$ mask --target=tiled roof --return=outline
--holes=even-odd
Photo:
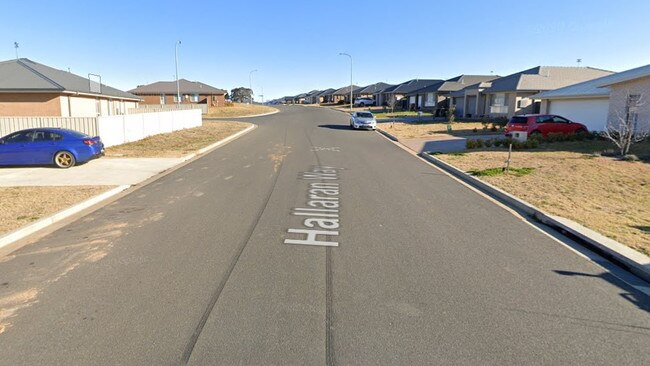
[[[160,81],[151,84],[143,85],[129,91],[134,94],[142,95],[153,94],[177,94],[177,86],[176,81]],[[194,82],[183,79],[179,79],[178,84],[181,94],[226,94],[226,90],[216,88],[201,82]]]
[[[24,92],[28,91],[35,92],[75,92],[94,95],[135,100],[141,100],[138,96],[102,84],[99,92],[91,91],[90,86],[90,82],[88,78],[76,75],[70,72],[56,69],[24,58],[0,62],[0,92]]]
[[[488,93],[522,91],[537,91],[550,90],[604,76],[611,75],[611,71],[602,70],[589,67],[567,67],[539,66],[533,68],[509,75],[492,81],[492,86],[483,92]]]
[[[613,74],[579,83],[556,89],[547,91],[534,95],[533,98],[538,99],[557,99],[570,98],[593,97],[604,97],[609,96],[610,90],[608,86],[614,84],[633,80],[645,77],[650,77],[650,65],[646,65],[641,67]]]

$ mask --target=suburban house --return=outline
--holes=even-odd
[[[321,91],[317,90],[313,90],[309,92],[308,92],[304,100],[304,103],[307,104],[314,104],[319,103],[318,93],[319,95]]]
[[[332,88],[328,88],[328,89],[322,91],[317,95],[318,99],[318,103],[332,103],[333,101],[333,94],[336,90]]]
[[[350,103],[349,98],[350,100],[350,86],[346,86],[341,88],[337,90],[332,94],[333,96],[333,102],[336,103],[342,103],[340,104],[346,103]],[[352,90],[353,98],[355,98],[358,91],[359,90],[363,89],[364,88],[354,85],[352,85]]]
[[[393,85],[381,82],[377,82],[379,83],[372,84],[365,87],[357,91],[358,97],[374,98],[374,95],[379,92]]]
[[[394,105],[399,106],[404,109],[416,108],[418,105],[418,101],[416,95],[412,96],[407,99],[404,99],[409,93],[443,81],[439,79],[413,79],[397,85],[391,86],[385,89],[378,91],[375,95],[375,100],[378,105]]]
[[[456,115],[460,117],[473,118],[483,117],[485,115],[486,97],[483,91],[492,85],[491,81],[485,81],[470,85],[460,90],[450,93],[449,96],[451,99],[451,104],[456,106]]]
[[[491,117],[511,117],[515,115],[540,112],[540,103],[538,99],[531,98],[531,96],[547,90],[551,90],[604,76],[611,75],[610,71],[602,70],[589,67],[568,67],[539,66],[493,80],[490,87],[483,90],[486,97],[486,113]]]
[[[293,97],[293,104],[304,104],[305,102],[305,98],[307,97],[307,93],[302,93]]]
[[[97,82],[93,79],[76,75],[68,71],[59,70],[24,58],[0,62],[0,116],[46,116],[69,117],[93,117],[126,114],[129,108],[136,108],[141,100],[138,96],[119,90]]]
[[[640,67],[557,89],[536,94],[533,98],[541,100],[541,113],[556,114],[586,125],[589,130],[596,131],[604,131],[609,121],[615,123],[619,118],[634,118],[635,123],[646,123],[645,127],[640,124],[639,128],[648,128],[650,121],[650,64]],[[638,99],[641,103],[635,103]]]
[[[178,91],[180,90],[181,99],[180,104],[206,104],[210,107],[217,107],[225,105],[225,97],[226,91],[200,82],[194,82],[182,79],[178,80],[178,89],[176,81],[161,81],[145,85],[141,85],[136,88],[129,91],[131,93],[139,96],[144,100],[142,104],[151,105],[169,105],[178,103]]]
[[[492,80],[497,78],[497,76],[489,75],[462,75],[443,81],[438,82],[417,90],[411,92],[406,95],[409,97],[415,97],[416,109],[425,109],[434,111],[436,115],[444,115],[444,114],[452,101],[448,100],[451,96],[450,93],[458,91],[470,85],[480,82]],[[457,102],[459,97],[455,97]],[[461,110],[459,115],[463,115]]]

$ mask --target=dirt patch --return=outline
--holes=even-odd
[[[156,135],[134,142],[106,148],[106,157],[181,157],[193,152],[236,133],[250,126],[252,124],[240,122],[218,121],[203,121],[203,125],[199,127],[177,131],[170,133]]]
[[[493,134],[497,137],[503,136],[503,132],[487,130],[483,129],[483,124],[479,122],[457,122],[451,124],[451,131],[447,130],[448,125],[446,122],[428,123],[385,122],[378,124],[378,127],[395,136],[402,139],[423,138],[436,139],[451,135],[454,136],[471,136]]]
[[[484,176],[480,178],[552,214],[568,218],[650,256],[650,164],[642,162],[627,162],[580,152],[554,151],[520,151],[513,153],[511,166],[521,168],[525,167],[534,169],[531,173],[524,176],[504,175]],[[502,167],[507,157],[507,151],[478,151],[461,154],[444,154],[436,156],[465,171]]]
[[[91,197],[114,188],[109,186],[78,186],[73,187],[0,187],[0,202],[2,202],[3,208],[0,212],[0,235],[4,234],[57,212]]]
[[[262,105],[254,104],[248,104],[234,103],[228,106],[218,107],[211,107],[206,117],[238,117],[255,115],[269,113],[278,111],[277,109],[270,107]]]

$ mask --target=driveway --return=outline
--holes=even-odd
[[[158,173],[166,170],[182,162],[184,158],[101,158],[67,169],[60,169],[52,167],[38,167],[0,168],[0,186],[4,187],[25,186],[89,186],[106,185],[110,186],[121,185],[132,185],[141,182]]]

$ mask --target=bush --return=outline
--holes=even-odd
[[[477,147],[476,140],[471,139],[467,139],[466,142],[466,148],[469,149],[475,149]]]
[[[539,147],[540,142],[536,139],[528,139],[524,144],[525,148],[530,149],[536,148]]]
[[[485,147],[492,147],[494,142],[492,139],[486,139],[488,140],[484,140],[483,143]]]
[[[475,133],[479,132],[478,131],[477,128],[473,128],[472,132]]]
[[[503,145],[503,139],[498,139],[498,138],[493,140],[493,144],[495,147],[499,147],[499,146]]]
[[[618,155],[618,153],[613,149],[605,149],[607,150],[603,150],[600,154],[602,156],[609,157],[613,157]]]
[[[633,162],[640,161],[639,157],[635,155],[631,154],[627,154],[622,157],[621,160],[626,161]]]
[[[484,145],[484,141],[480,139],[475,140],[476,142],[477,148],[482,148]]]

